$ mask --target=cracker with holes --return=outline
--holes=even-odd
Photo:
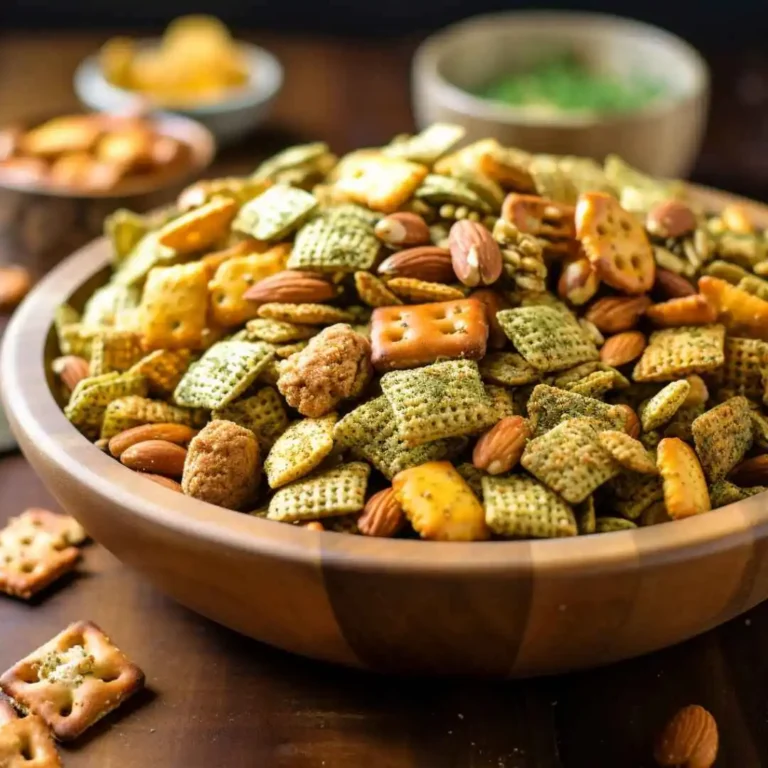
[[[188,350],[156,350],[138,360],[129,370],[130,373],[143,376],[146,380],[150,393],[163,397],[171,396],[192,361],[192,353]]]
[[[757,339],[733,337],[729,336],[725,338],[725,361],[723,367],[711,375],[711,383],[715,384],[718,388],[734,395],[743,395],[751,399],[759,401],[762,397],[764,389],[764,382],[768,380],[768,343]]]
[[[202,347],[207,324],[208,304],[208,272],[200,262],[152,269],[147,277],[138,314],[144,346],[147,350],[164,349],[198,349]]]
[[[0,677],[0,689],[31,713],[40,717],[60,742],[73,740],[143,687],[144,675],[140,668],[131,662],[93,622],[80,621],[72,624],[50,641],[14,665]]]
[[[410,370],[391,371],[381,378],[382,390],[394,412],[398,433],[408,445],[412,446],[440,439],[482,432],[498,420],[479,374],[477,363],[467,360],[452,360]]]
[[[318,329],[310,325],[305,325],[261,318],[255,318],[246,324],[247,339],[254,341],[258,340],[276,344],[285,343],[308,339],[317,334]]]
[[[159,231],[157,238],[160,245],[182,254],[188,254],[208,248],[228,234],[229,227],[237,211],[237,203],[231,199],[219,197],[172,220]]]
[[[594,342],[583,332],[576,322],[556,309],[545,306],[532,306],[503,310],[497,313],[497,318],[504,332],[527,362],[542,373],[561,370],[598,358],[599,354]]]
[[[89,371],[91,376],[97,376],[105,373],[116,372],[124,372],[144,357],[141,334],[130,331],[123,331],[111,329],[103,329],[93,340],[91,350],[90,366]]]
[[[639,411],[640,420],[644,431],[651,431],[657,429],[671,420],[682,406],[687,398],[691,388],[689,382],[683,379],[669,383],[642,406]]]
[[[4,768],[61,768],[62,764],[46,724],[41,717],[34,715],[20,719],[16,717],[5,725],[0,716],[0,765]]]
[[[201,426],[205,421],[205,415],[199,411],[173,405],[162,400],[156,400],[134,395],[116,399],[108,404],[104,412],[100,433],[101,439],[109,439],[113,436],[127,429],[144,424],[172,423],[195,427]]]
[[[744,396],[736,396],[699,416],[693,423],[691,427],[697,454],[708,479],[712,483],[722,480],[743,458],[753,444],[753,431],[750,404]]]
[[[367,464],[360,462],[352,462],[303,478],[281,488],[276,491],[269,503],[268,519],[287,522],[319,519],[362,511],[365,504],[365,496],[370,468]]]
[[[638,473],[655,475],[658,471],[654,459],[640,442],[623,432],[614,430],[607,430],[599,433],[598,438],[601,446],[611,454],[615,461],[625,469]]]
[[[655,279],[655,262],[652,248],[642,225],[636,216],[622,208],[616,198],[609,194],[600,192],[587,192],[580,195],[577,203],[575,215],[577,237],[585,253],[595,268],[601,280],[615,289],[628,294],[641,294],[651,290]]]
[[[572,254],[576,246],[575,207],[561,202],[556,202],[539,196],[511,193],[505,198],[502,210],[502,217],[514,225],[520,232],[529,234],[546,241],[546,247],[549,252],[560,254]]]
[[[488,330],[486,315],[481,303],[472,299],[411,306],[384,307],[375,309],[372,316],[371,340],[373,365],[379,371],[410,368],[431,363],[440,358],[460,358],[476,360],[482,358],[485,353]]]
[[[484,380],[502,386],[519,386],[536,382],[540,379],[540,372],[524,360],[518,353],[510,352],[492,352],[485,355],[479,363],[480,373]]]
[[[193,364],[184,376],[174,392],[174,400],[179,405],[194,408],[221,409],[243,394],[265,366],[272,360],[274,353],[271,346],[263,342],[221,341],[212,346],[197,363]]]
[[[68,515],[55,513],[41,508],[30,508],[23,512],[20,516],[9,518],[6,531],[16,534],[21,538],[32,536],[39,533],[49,536],[52,540],[53,546],[60,548],[80,545],[88,538],[84,529],[76,519]]]
[[[533,390],[527,404],[527,410],[535,436],[542,435],[567,420],[576,417],[585,417],[595,420],[604,429],[624,431],[627,426],[626,413],[620,407],[610,405],[596,399],[544,384],[539,384]]]
[[[495,385],[486,385],[485,388],[488,395],[492,402],[492,407],[499,419],[505,418],[510,416],[517,415],[517,409],[512,394],[503,387]]]
[[[278,488],[305,476],[315,469],[330,453],[334,447],[333,434],[334,426],[338,418],[336,412],[317,419],[305,419],[293,423],[277,438],[264,463],[267,480],[271,488]]]
[[[539,480],[571,503],[580,503],[599,487],[616,475],[620,469],[610,453],[601,446],[598,437],[599,424],[591,419],[576,418],[562,423],[543,435],[532,440],[527,444],[521,460],[521,465]]]
[[[348,310],[322,304],[305,303],[301,304],[272,302],[261,305],[258,309],[258,317],[292,323],[312,325],[330,325],[336,323],[354,323],[356,318],[354,314]]]
[[[716,324],[708,326],[690,326],[657,331],[650,335],[649,342],[633,372],[633,379],[638,382],[674,381],[689,375],[715,371],[725,363],[725,328],[721,325]]]
[[[553,538],[575,536],[578,532],[577,525],[573,510],[560,496],[533,478],[525,475],[515,475],[508,477],[498,477],[484,476],[482,480],[482,495],[487,525],[494,534],[509,538]]]
[[[233,229],[250,236],[259,241],[274,241],[284,239],[301,225],[317,208],[318,202],[314,195],[301,189],[283,184],[276,184],[241,207],[232,224]]]
[[[381,279],[368,272],[363,271],[359,271],[354,273],[354,281],[356,290],[361,301],[372,307],[384,307],[400,305],[404,302],[394,294]]]

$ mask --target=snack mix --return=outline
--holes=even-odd
[[[487,139],[456,149],[464,135],[460,127],[438,123],[419,134],[336,158],[322,142],[292,147],[263,162],[251,176],[200,181],[183,192],[174,208],[146,216],[118,210],[105,224],[113,249],[113,274],[81,308],[60,307],[55,318],[61,356],[53,363],[67,417],[90,441],[157,484],[222,507],[316,530],[449,541],[572,536],[626,530],[697,515],[768,489],[768,464],[754,461],[768,443],[768,239],[739,204],[715,213],[693,207],[682,184],[651,179],[611,156],[603,166],[583,158],[531,155]]]

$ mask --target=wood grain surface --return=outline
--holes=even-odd
[[[160,594],[97,546],[88,547],[78,576],[31,605],[0,599],[0,669],[4,669],[72,621],[80,618],[96,620],[147,673],[149,690],[65,752],[66,767],[273,768],[571,768],[640,768],[652,765],[652,743],[665,718],[685,703],[699,703],[714,713],[720,727],[722,745],[718,767],[755,768],[768,765],[768,604],[703,636],[660,653],[590,672],[524,682],[498,683],[378,677],[304,660],[268,648],[208,622]],[[379,142],[408,127],[407,66],[412,44],[391,42],[368,45],[325,40],[262,36],[258,39],[282,57],[289,78],[270,130],[221,158],[215,173],[234,172],[254,165],[261,155],[290,140],[324,136],[339,150]],[[74,65],[104,38],[81,34],[53,42],[48,36],[0,35],[0,122],[26,113],[33,96],[54,109],[74,106],[69,80]],[[753,124],[735,109],[718,113],[711,130],[729,163],[719,163],[710,140],[700,167],[707,180],[753,192],[767,187],[759,163],[750,156]],[[21,456],[0,458],[0,521],[32,504],[54,504]],[[564,632],[540,639],[567,653],[569,635]],[[679,587],[694,596],[701,583],[693,572]],[[715,102],[733,106],[733,88],[716,90]],[[50,250],[31,266],[42,273],[56,257]],[[0,262],[19,258],[16,251],[0,246]],[[735,58],[726,60],[722,70],[738,74]]]

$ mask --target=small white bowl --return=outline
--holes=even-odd
[[[230,144],[246,135],[265,120],[274,101],[283,84],[283,67],[274,55],[259,46],[242,42],[237,43],[245,57],[250,75],[247,83],[219,101],[189,107],[165,109],[161,111],[193,118],[208,128],[214,135],[219,145]],[[74,77],[75,92],[82,103],[92,109],[100,111],[119,112],[135,107],[141,94],[115,86],[106,80],[100,65],[98,55],[94,54],[85,59],[79,66]],[[138,44],[144,48],[159,45],[160,39],[146,39]]]

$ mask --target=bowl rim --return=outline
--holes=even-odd
[[[276,557],[316,565],[320,556],[324,564],[368,572],[393,572],[411,574],[448,571],[528,574],[532,568],[565,577],[597,569],[611,571],[626,567],[628,561],[667,563],[695,555],[723,551],[744,542],[746,537],[768,536],[768,505],[756,496],[689,519],[627,531],[559,539],[477,542],[434,542],[354,536],[329,531],[317,532],[225,509],[182,495],[151,482],[135,483],[135,474],[94,446],[68,422],[50,390],[43,359],[52,330],[53,310],[109,264],[108,242],[100,237],[63,261],[37,285],[14,314],[5,333],[0,358],[0,378],[3,400],[10,425],[33,464],[46,459],[109,504],[118,504],[129,513],[184,537],[191,537],[254,556]],[[690,186],[695,200],[715,211],[728,202],[743,202],[768,222],[768,206],[714,190]]]
[[[414,79],[424,79],[426,87],[435,88],[442,102],[457,112],[490,121],[546,128],[583,129],[596,126],[619,125],[655,118],[701,97],[709,89],[710,77],[708,65],[699,51],[684,39],[660,27],[628,17],[608,13],[562,10],[512,10],[473,16],[446,27],[425,39],[418,48],[413,58],[412,73]],[[500,28],[508,23],[521,22],[553,22],[562,21],[587,26],[598,23],[615,34],[627,35],[641,31],[687,58],[692,68],[694,84],[686,93],[669,95],[653,100],[645,106],[619,113],[566,113],[537,114],[523,107],[518,107],[475,95],[454,84],[442,75],[440,66],[445,47],[455,38],[472,29],[486,27]]]
[[[249,80],[243,86],[233,89],[230,96],[210,103],[195,105],[166,106],[159,104],[152,110],[162,114],[184,115],[193,118],[213,117],[265,104],[274,99],[283,87],[285,75],[283,65],[274,53],[258,45],[244,40],[236,40],[236,45],[245,53],[248,60]],[[96,51],[81,61],[74,74],[75,91],[83,102],[99,110],[109,109],[105,103],[106,99],[124,105],[147,98],[141,94],[112,84],[105,77],[99,64],[99,55]],[[140,47],[156,47],[161,41],[160,37],[136,38],[135,43]],[[94,95],[96,88],[100,93]]]

